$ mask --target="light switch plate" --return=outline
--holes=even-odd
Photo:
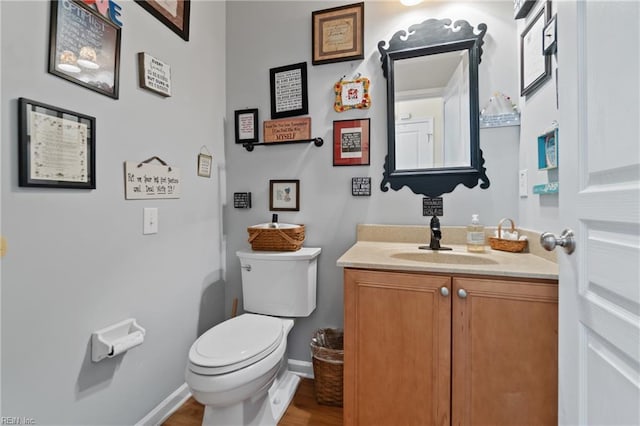
[[[528,197],[528,172],[527,168],[519,171],[519,196],[522,198]]]
[[[158,208],[144,208],[143,219],[143,234],[147,235],[148,234],[156,234],[158,231]]]

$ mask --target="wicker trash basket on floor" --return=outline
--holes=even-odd
[[[343,406],[343,364],[344,360],[343,339],[343,330],[337,329],[326,328],[320,329],[315,332],[310,345],[311,349],[314,374],[314,384],[316,400],[319,404],[337,406]]]

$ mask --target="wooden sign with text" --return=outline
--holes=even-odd
[[[275,142],[280,142],[311,139],[311,117],[303,117],[305,118],[285,119],[264,121],[264,143]]]
[[[144,163],[125,161],[125,199],[129,200],[142,199],[169,199],[180,198],[181,194],[181,176],[180,169],[163,165],[159,165]]]

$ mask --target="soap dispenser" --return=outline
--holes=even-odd
[[[478,214],[473,214],[472,217],[471,224],[467,226],[467,252],[485,252],[485,239],[484,226],[480,224],[479,218]]]

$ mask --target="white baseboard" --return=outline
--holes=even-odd
[[[187,399],[192,396],[186,383],[184,383],[175,391],[164,400],[134,426],[156,426],[161,424],[172,414],[185,403]],[[288,359],[288,370],[301,377],[313,379],[314,378],[312,362]]]
[[[302,377],[307,378],[314,379],[313,367],[312,363],[307,361],[303,361],[291,359],[288,359],[288,370]]]
[[[161,424],[182,405],[191,395],[188,387],[186,383],[184,383],[175,391],[164,400],[134,426],[156,426]]]

